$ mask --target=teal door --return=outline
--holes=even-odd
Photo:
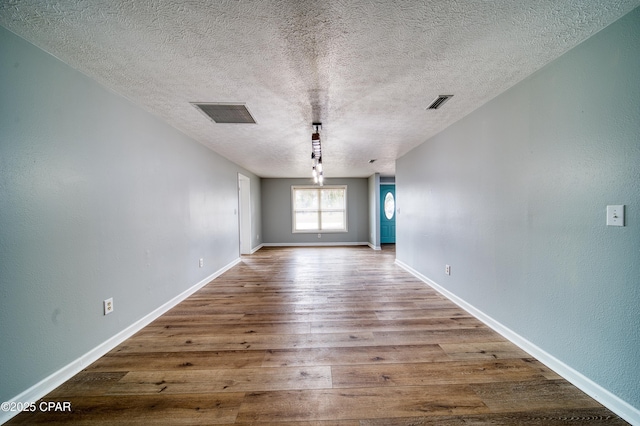
[[[380,244],[391,243],[395,243],[396,225],[395,185],[380,185]]]

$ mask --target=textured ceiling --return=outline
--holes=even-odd
[[[262,177],[310,177],[311,123],[320,120],[325,173],[327,177],[364,177],[372,174],[393,175],[396,159],[639,5],[640,0],[492,0],[425,0],[421,1],[361,0],[266,0],[254,1],[66,0],[62,1],[0,0],[0,24],[154,114],[213,150]],[[193,102],[245,103],[258,124],[215,124],[194,107]],[[455,95],[440,110],[428,112],[425,108],[440,94]]]

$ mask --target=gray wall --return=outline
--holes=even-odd
[[[30,44],[0,27],[0,270],[0,401],[7,401],[105,341],[182,292],[239,258],[237,172],[252,177],[252,188],[260,189],[259,179],[216,154]],[[102,300],[113,296],[115,312],[103,317]],[[204,258],[204,268],[198,268],[198,258]],[[257,190],[253,200],[259,205],[260,194]]]
[[[640,409],[640,223],[640,8],[626,16],[398,160],[396,176],[399,213],[397,223],[397,258],[635,407]],[[626,227],[605,227],[605,209],[607,204],[626,204]],[[451,276],[444,275],[445,263],[452,266]]]
[[[292,233],[291,189],[292,185],[311,185],[310,179],[265,179],[261,179],[262,211],[263,218],[262,225],[264,236],[262,241],[266,244],[298,244],[355,243],[368,243],[369,221],[368,181],[364,178],[326,179],[324,185],[347,185],[347,198],[348,232],[344,233],[323,233],[320,239],[316,233],[309,234],[301,233]]]

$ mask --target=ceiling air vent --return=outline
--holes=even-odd
[[[430,109],[436,110],[434,109],[439,109],[444,103],[450,99],[454,95],[440,95],[427,107],[428,111]]]
[[[191,103],[216,123],[250,123],[255,124],[256,122],[244,104],[238,103]]]

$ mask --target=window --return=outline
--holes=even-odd
[[[395,202],[394,197],[392,192],[387,192],[384,201],[384,213],[387,220],[391,220],[394,216],[395,212]]]
[[[347,232],[346,186],[325,186],[321,187],[309,186],[292,186],[293,228],[293,233],[342,232]]]

